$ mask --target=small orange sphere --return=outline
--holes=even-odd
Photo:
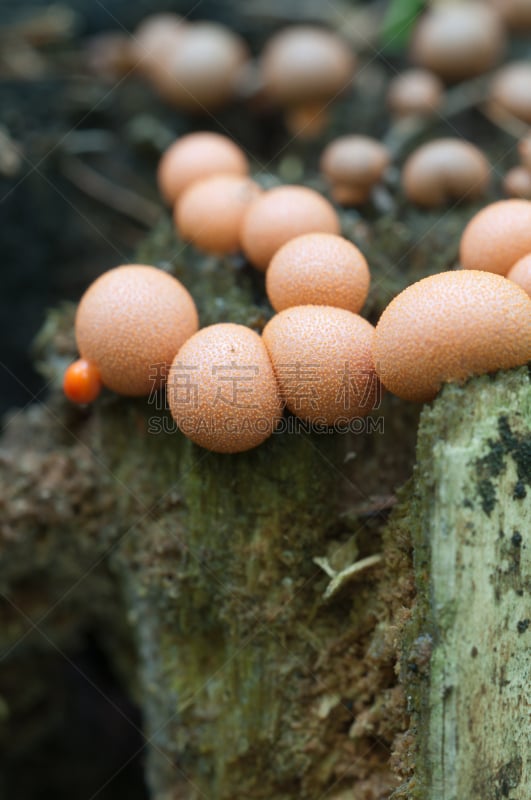
[[[166,150],[159,164],[157,177],[160,191],[167,203],[172,206],[183,191],[196,180],[218,173],[229,173],[239,175],[247,175],[249,171],[248,161],[242,150],[229,138],[220,134],[207,132],[198,132],[181,137]]]
[[[277,187],[265,192],[252,203],[245,213],[242,226],[241,239],[243,250],[250,262],[258,269],[264,271],[276,251],[289,240],[304,233],[319,232],[339,234],[340,224],[338,216],[331,204],[316,191],[306,187],[292,185]]]
[[[271,304],[277,312],[289,307],[309,304],[333,306],[346,309],[354,313],[359,312],[367,297],[370,281],[370,275],[367,263],[363,255],[356,246],[345,238],[333,234],[321,233],[310,233],[291,239],[276,252],[266,272],[266,290]]]
[[[531,253],[521,259],[511,268],[507,274],[508,279],[516,283],[527,292],[527,293],[531,298]]]
[[[506,275],[509,269],[522,257],[531,251],[531,202],[526,200],[511,199],[496,202],[485,207],[471,219],[463,233],[460,246],[460,258],[462,267],[467,270],[481,270]]]
[[[373,353],[376,370],[385,387],[403,399],[420,402],[433,399],[444,382],[461,382],[472,376],[520,366],[531,360],[531,301],[522,289],[499,275],[477,270],[457,270],[440,273],[423,279],[408,287],[393,299],[384,311],[376,327]]]
[[[63,383],[63,389],[66,396],[70,401],[80,404],[87,404],[93,402],[100,394],[102,387],[101,377],[98,368],[92,363],[83,358],[71,363],[65,372]]]
[[[260,336],[246,326],[229,323],[222,323],[206,327],[190,338],[177,353],[168,376],[167,395],[171,413],[182,432],[196,444],[218,453],[237,453],[256,447],[273,433],[282,415],[282,408],[277,383],[267,351]]]
[[[263,340],[269,352],[279,384],[282,398],[291,412],[302,419],[316,424],[330,426],[348,423],[352,419],[369,414],[377,405],[380,398],[380,385],[373,366],[372,355],[374,328],[367,320],[344,309],[326,306],[305,305],[285,309],[271,319],[264,329]]]
[[[174,218],[177,229],[183,238],[194,243],[198,249],[209,253],[224,254],[236,252],[241,248],[240,233],[244,214],[249,205],[262,191],[259,185],[246,176],[227,174],[217,174],[194,182],[188,187],[177,201],[174,212]]]
[[[128,265],[112,269],[100,276],[85,292],[78,307],[75,324],[76,339],[80,355],[98,367],[103,385],[120,394],[134,396],[146,395],[155,390],[164,382],[168,368],[179,348],[198,329],[198,317],[194,302],[187,290],[177,279],[157,268],[143,265]]]

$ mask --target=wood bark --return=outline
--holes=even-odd
[[[531,793],[531,717],[529,699],[531,612],[531,391],[528,371],[524,368],[495,379],[485,377],[472,381],[463,389],[449,386],[438,401],[424,411],[419,436],[416,489],[412,507],[419,519],[412,529],[418,596],[412,628],[415,632],[403,664],[403,674],[410,690],[409,703],[414,713],[418,754],[412,796],[434,800],[457,800],[461,798],[526,800]]]

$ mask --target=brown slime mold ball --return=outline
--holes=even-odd
[[[462,267],[467,270],[476,269],[506,275],[509,269],[522,257],[531,251],[531,202],[525,200],[511,199],[496,202],[485,207],[472,218],[463,232],[460,247],[460,259]]]
[[[417,69],[411,69],[403,72],[392,79],[389,85],[387,100],[391,112],[398,117],[402,117],[415,115],[424,116],[432,114],[441,107],[445,87],[439,77],[429,70]]]
[[[204,328],[189,339],[176,355],[168,377],[167,394],[171,413],[183,433],[199,446],[220,453],[238,453],[255,447],[267,439],[274,431],[282,415],[278,386],[268,354],[260,336],[245,326],[229,323],[221,323]]]
[[[244,214],[249,205],[261,192],[261,187],[246,176],[220,174],[211,176],[193,183],[183,193],[175,206],[174,215],[176,227],[183,238],[194,243],[197,248],[207,253],[224,254],[234,253],[241,248],[240,233]]]
[[[172,276],[154,267],[142,265],[128,265],[115,268],[101,275],[87,290],[81,300],[77,311],[75,325],[76,340],[81,356],[98,367],[103,385],[120,394],[134,396],[146,395],[160,386],[177,351],[198,328],[198,317],[194,302],[185,287]]]
[[[518,144],[518,152],[521,163],[525,167],[531,172],[531,135],[527,135],[520,140]]]
[[[397,296],[384,311],[376,327],[373,353],[376,370],[385,387],[403,399],[421,402],[433,399],[444,382],[461,382],[472,376],[515,367],[526,363],[531,357],[531,301],[522,289],[499,275],[484,272],[463,270],[439,273],[411,285]]]
[[[510,197],[531,200],[531,171],[523,166],[516,166],[509,170],[506,174],[503,181],[503,187],[505,194]]]
[[[527,124],[531,124],[531,63],[524,61],[508,63],[497,72],[492,81],[490,92],[490,101],[496,111],[500,110],[521,120]]]
[[[531,298],[531,252],[521,259],[511,268],[507,274],[507,278],[520,286]]]
[[[211,22],[195,22],[187,26],[184,34],[164,65],[164,70],[160,71],[158,88],[164,97],[178,108],[194,112],[207,112],[220,107],[227,103],[235,94],[236,86],[249,55],[245,42],[235,33],[225,26]]]
[[[172,206],[183,191],[196,180],[218,173],[227,173],[239,175],[248,175],[249,165],[244,152],[229,138],[220,134],[207,132],[197,132],[178,138],[164,153],[159,164],[157,177],[160,191],[167,203]]]
[[[131,38],[131,50],[140,72],[156,83],[159,75],[163,70],[168,70],[166,65],[169,58],[179,45],[182,36],[187,28],[187,24],[184,19],[173,13],[160,13],[147,16],[139,25]]]
[[[344,309],[326,306],[306,305],[285,309],[271,319],[264,329],[263,338],[271,358],[279,384],[282,398],[291,412],[306,421],[321,425],[342,425],[354,419],[369,414],[378,404],[381,388],[374,369],[371,352],[375,330],[368,321]]]
[[[412,40],[411,53],[412,60],[418,65],[434,72],[446,80],[459,80],[479,75],[494,66],[503,52],[505,41],[504,29],[498,13],[492,8],[481,2],[471,1],[437,6],[429,8],[419,21]]]
[[[429,208],[435,208],[453,201],[472,201],[485,193],[489,183],[490,169],[488,161],[478,148],[467,142],[455,139],[438,139],[419,147],[406,161],[402,175],[403,188],[408,199],[417,205]]]
[[[317,192],[309,188],[301,186],[281,186],[265,192],[250,205],[244,216],[241,233],[242,246],[245,254],[251,263],[258,269],[264,271],[276,251],[289,240],[304,233],[321,232],[340,234],[340,225],[338,215],[330,203]]]
[[[270,37],[261,56],[261,71],[266,93],[278,104],[284,106],[297,106],[331,99],[347,87],[353,77],[356,61],[355,56],[347,42],[335,33],[324,28],[308,26],[291,26]]]
[[[370,276],[367,262],[358,248],[345,238],[331,234],[321,233],[311,233],[294,238],[281,247],[274,256],[266,272],[266,288],[269,299],[274,309],[278,312],[288,307],[311,304],[333,306],[346,309],[354,313],[359,312],[365,301],[369,290]]]
[[[531,0],[490,0],[499,12],[506,23],[517,35],[531,31]]]
[[[320,162],[320,170],[332,188],[332,193],[336,201],[344,205],[357,205],[367,200],[374,185],[382,179],[384,173],[390,162],[390,155],[388,151],[378,140],[362,135],[345,135],[332,140],[323,151]]]

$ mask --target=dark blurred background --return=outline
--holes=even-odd
[[[52,4],[43,0],[0,0],[0,155],[0,237],[2,244],[0,339],[0,411],[23,406],[45,393],[45,384],[34,368],[30,346],[45,317],[45,311],[64,300],[77,300],[92,279],[102,271],[129,260],[153,220],[143,207],[153,212],[160,203],[155,187],[155,170],[160,153],[174,135],[196,128],[221,129],[213,117],[189,118],[162,104],[147,85],[135,77],[112,84],[87,71],[86,47],[91,38],[104,31],[132,32],[146,14],[171,10],[191,19],[219,20],[243,34],[254,51],[291,11],[280,3],[281,15],[260,15],[260,2],[256,18],[250,4],[227,0],[180,0],[73,0]],[[119,212],[85,190],[86,176],[71,168],[81,160],[119,189],[132,190],[140,200],[137,218]],[[233,107],[216,114],[224,129],[247,138],[257,155],[268,155],[275,147],[279,134],[243,121],[240,109]],[[312,18],[311,5],[299,11]],[[292,3],[295,19],[298,4]]]

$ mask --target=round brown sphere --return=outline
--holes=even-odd
[[[410,201],[420,206],[435,208],[453,201],[471,201],[483,195],[488,187],[490,176],[490,165],[481,151],[471,143],[458,139],[437,139],[421,146],[406,160],[402,175],[402,182],[405,194]]]
[[[531,0],[492,0],[495,7],[501,15],[504,21],[516,34],[529,32],[531,29]]]
[[[518,146],[518,151],[521,163],[526,168],[531,171],[531,135],[527,135],[519,141]]]
[[[470,220],[463,233],[460,246],[460,259],[462,267],[466,270],[481,270],[506,275],[509,269],[522,257],[531,251],[531,202],[518,199],[511,199],[496,202],[485,207]]]
[[[356,205],[367,200],[373,186],[380,181],[390,162],[390,155],[387,149],[377,140],[363,135],[345,135],[330,142],[323,151],[320,162],[320,169],[326,179],[331,185],[334,198],[343,205]]]
[[[504,192],[510,197],[531,200],[531,171],[523,166],[516,166],[508,171],[504,178],[503,184]]]
[[[277,383],[268,354],[260,336],[245,326],[229,323],[221,323],[204,328],[189,339],[179,351],[174,360],[167,380],[167,395],[171,413],[183,433],[198,445],[218,453],[238,453],[255,447],[267,439],[274,431],[282,415],[282,407]]]
[[[174,217],[176,226],[183,239],[193,242],[197,248],[207,253],[224,254],[234,253],[241,249],[240,233],[244,214],[249,205],[262,191],[259,185],[246,176],[228,174],[216,174],[193,183],[184,191],[175,206]]]
[[[198,22],[188,25],[179,40],[178,46],[168,56],[161,59],[161,68],[156,78],[157,87],[165,99],[180,109],[195,112],[208,112],[219,108],[232,99],[244,66],[249,58],[249,52],[243,39],[223,25],[211,22]]]
[[[281,246],[291,239],[304,233],[319,232],[339,234],[340,226],[338,215],[330,203],[317,192],[307,187],[293,185],[277,187],[267,191],[253,201],[244,216],[241,234],[242,247],[247,258],[257,269],[265,270],[274,254]]]
[[[137,27],[132,38],[134,48],[140,61],[145,57],[156,53],[165,47],[167,42],[174,48],[177,35],[182,34],[187,26],[186,20],[180,16],[169,11],[168,13],[158,13],[149,15],[144,18]]]
[[[208,132],[199,132],[186,135],[176,140],[164,153],[159,164],[157,176],[160,192],[169,205],[173,205],[182,192],[195,181],[219,173],[229,173],[239,175],[247,175],[249,171],[249,163],[243,151],[229,138],[221,134]]]
[[[432,7],[421,17],[413,36],[411,48],[411,57],[414,63],[435,73],[446,80],[454,81],[472,77],[484,73],[495,65],[503,53],[505,42],[504,27],[496,10],[482,2],[465,0],[464,2]]]
[[[479,271],[458,270],[440,273],[422,280],[408,287],[395,298],[384,311],[376,327],[373,356],[377,372],[385,387],[403,399],[421,402],[431,400],[445,382],[461,382],[472,376],[520,366],[531,359],[531,301],[522,289],[501,276]]]
[[[511,268],[507,274],[507,278],[520,286],[531,298],[531,252],[522,258]]]
[[[370,281],[370,275],[367,263],[363,255],[355,245],[341,236],[323,233],[310,233],[292,239],[285,244],[274,254],[266,273],[266,291],[273,308],[278,312],[289,307],[309,304],[333,306],[346,309],[354,313],[359,312],[367,297]]]
[[[282,30],[269,39],[261,55],[261,72],[266,93],[278,104],[284,106],[299,105],[333,98],[351,83],[356,64],[356,59],[348,43],[335,33],[323,28],[308,26],[292,26]]]
[[[282,398],[291,412],[302,419],[316,424],[331,426],[369,414],[376,406],[380,398],[380,385],[375,373],[371,353],[375,330],[368,321],[346,310],[329,306],[305,305],[285,309],[271,319],[264,329],[263,338],[271,358],[279,384]]]
[[[156,84],[160,74],[168,70],[168,61],[179,45],[182,36],[187,27],[186,20],[174,13],[159,13],[146,16],[136,29],[131,39],[131,49],[139,71]]]
[[[531,63],[524,61],[510,63],[498,70],[492,81],[490,91],[490,102],[507,113],[521,120],[526,123],[531,124]]]
[[[87,289],[78,306],[75,323],[76,342],[81,356],[98,367],[103,385],[122,395],[139,396],[146,395],[160,386],[177,351],[198,328],[198,317],[194,301],[186,289],[177,279],[157,268],[143,265],[128,265],[115,268],[103,274]]]
[[[419,69],[410,69],[399,74],[390,81],[387,98],[388,105],[392,113],[397,117],[414,116],[427,116],[432,114],[441,107],[444,93],[444,86],[439,77],[429,70]]]

